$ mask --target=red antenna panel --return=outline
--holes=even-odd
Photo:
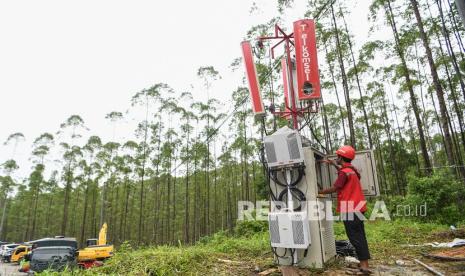
[[[249,91],[252,102],[252,106],[255,116],[265,116],[265,111],[261,95],[255,64],[253,60],[252,49],[251,45],[249,41],[243,41],[241,44],[247,77],[249,85]]]
[[[295,53],[296,59],[297,81],[297,96],[299,101],[303,101],[321,98],[320,83],[318,66],[315,29],[315,24],[313,20],[307,19],[294,22],[294,31]]]

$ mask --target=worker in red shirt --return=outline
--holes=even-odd
[[[335,166],[338,170],[338,177],[333,186],[327,189],[320,190],[318,194],[328,194],[337,192],[337,206],[336,211],[341,215],[347,235],[351,243],[355,248],[360,263],[359,267],[361,271],[367,274],[371,273],[368,262],[370,255],[368,245],[364,228],[363,215],[366,210],[366,203],[360,182],[360,175],[356,168],[352,166],[351,162],[355,157],[355,151],[353,147],[345,145],[340,148],[336,151],[337,156],[337,160],[328,160],[329,163]]]

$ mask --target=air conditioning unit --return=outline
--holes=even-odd
[[[291,129],[285,126],[277,131],[273,134],[265,137],[264,140],[265,151],[267,160],[268,167],[271,169],[274,169],[282,167],[290,167],[295,166],[300,164],[304,164],[304,158],[302,146],[302,140],[300,135],[297,130]]]
[[[271,245],[273,247],[282,248],[305,249],[311,244],[309,226],[306,212],[270,212],[268,216]]]

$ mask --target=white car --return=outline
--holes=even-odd
[[[2,261],[5,262],[9,262],[11,257],[12,253],[17,246],[19,246],[19,244],[6,244],[1,246],[0,247],[0,256]]]

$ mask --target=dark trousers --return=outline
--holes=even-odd
[[[355,248],[358,258],[361,261],[370,259],[370,255],[368,245],[364,228],[364,222],[354,214],[349,214],[349,216],[343,219],[345,230],[350,242]]]

